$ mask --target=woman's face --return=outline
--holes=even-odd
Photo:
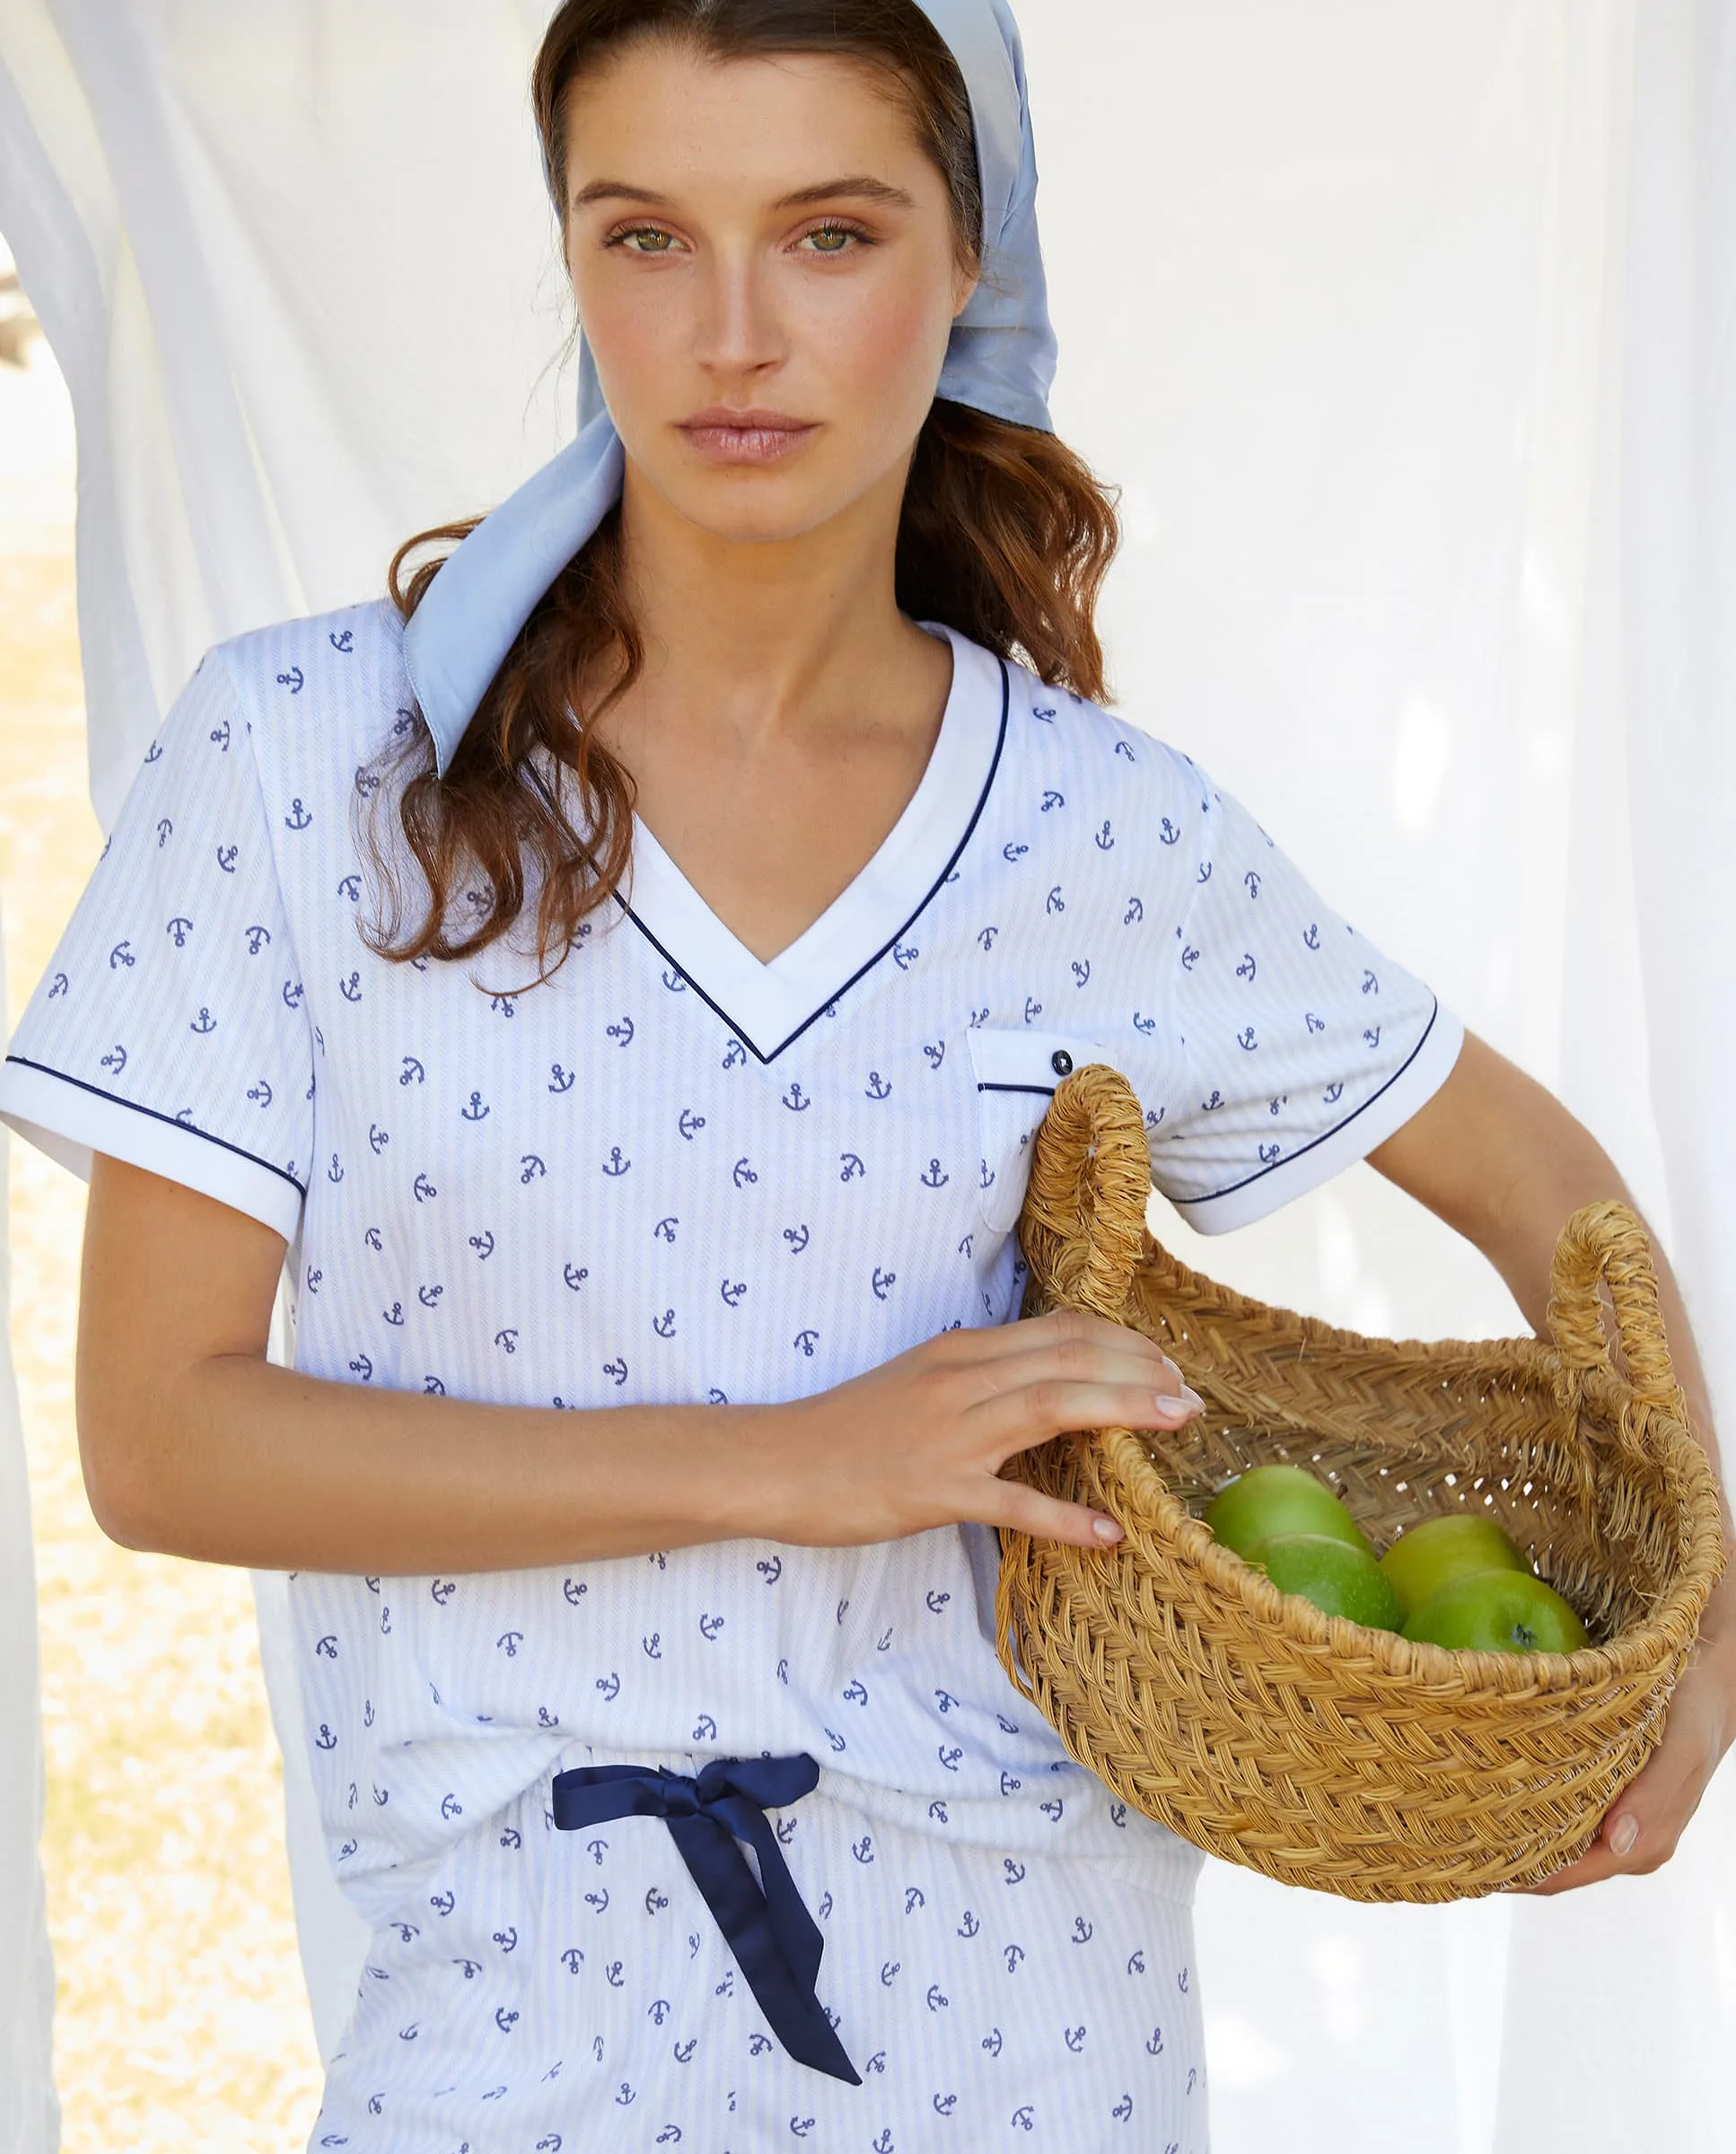
[[[876,495],[897,509],[912,448],[931,405],[952,323],[973,285],[958,263],[945,184],[886,79],[861,63],[808,54],[720,62],[670,39],[633,44],[575,83],[567,101],[566,258],[582,322],[612,416],[638,479],[690,522],[719,538],[775,543],[813,530]]]

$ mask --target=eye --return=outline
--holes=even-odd
[[[797,242],[798,246],[807,247],[811,241],[811,251],[823,256],[834,257],[853,250],[852,243],[872,244],[865,232],[854,226],[841,223],[828,223],[811,229]]]
[[[605,243],[608,247],[618,247],[647,256],[663,255],[671,251],[675,244],[673,235],[659,228],[641,226],[626,228],[610,234]]]

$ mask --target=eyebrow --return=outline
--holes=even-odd
[[[779,209],[798,208],[842,198],[864,200],[900,208],[915,207],[914,197],[906,190],[869,174],[855,174],[830,180],[795,190],[780,197],[773,206]],[[614,179],[601,179],[586,185],[572,196],[572,206],[576,209],[606,199],[626,200],[651,206],[668,206],[669,197]]]

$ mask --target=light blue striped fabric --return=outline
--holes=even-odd
[[[923,780],[871,862],[795,941],[764,963],[717,916],[650,832],[637,832],[632,897],[590,915],[545,980],[522,946],[497,944],[475,963],[392,962],[358,937],[378,914],[365,839],[395,827],[390,758],[409,705],[397,611],[384,601],[256,630],[212,652],[164,721],[0,1065],[0,1121],[85,1173],[95,1151],[187,1185],[283,1235],[296,1367],[307,1379],[531,1411],[652,1407],[742,1408],[831,1392],[946,1331],[1013,1322],[1025,1283],[1015,1224],[1043,1112],[1068,1070],[1108,1060],[1139,1097],[1156,1187],[1204,1232],[1240,1228],[1320,1185],[1403,1126],[1447,1079],[1464,1035],[1430,991],[1336,915],[1243,805],[1166,743],[950,631],[951,686]],[[296,1571],[285,1603],[310,1780],[331,1872],[370,1932],[365,1973],[308,2145],[364,2154],[594,2148],[990,2154],[1045,2143],[1074,2154],[1205,2149],[1204,2049],[1188,1902],[1203,1857],[1115,1799],[1019,1695],[995,1658],[995,1533],[974,1523],[841,1547],[740,1537],[439,1577]],[[864,2086],[805,2071],[778,2046],[661,1820],[642,1816],[557,1841],[547,1808],[555,1775],[599,1764],[661,1768],[694,1781],[716,1759],[815,1757],[820,1783],[776,1820],[793,1878],[826,1940],[818,1993]]]
[[[408,624],[405,645],[406,664],[443,773],[513,640],[545,591],[620,495],[622,444],[604,404],[594,364],[581,339],[577,437],[476,527],[448,560]],[[1006,0],[921,0],[924,9],[958,59],[970,98],[982,182],[985,275],[953,330],[936,394],[1021,425],[1048,429],[1048,395],[1057,361],[1035,213],[1037,175],[1021,39]]]

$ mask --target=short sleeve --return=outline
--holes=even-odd
[[[250,739],[220,656],[209,653],[173,705],[131,784],[103,853],[12,1037],[0,1080],[0,1119],[84,1178],[99,1151],[187,1185],[259,1220],[293,1241],[299,1224],[312,1145],[313,1081],[311,1034]]]
[[[1386,957],[1328,907],[1242,805],[1196,769],[1201,806],[1191,887],[1173,947],[1171,1080],[1155,1126],[1147,1126],[1154,1183],[1197,1230],[1219,1233],[1251,1222],[1367,1155],[1407,1122],[1446,1081],[1463,1042],[1463,1028],[1422,981]]]

